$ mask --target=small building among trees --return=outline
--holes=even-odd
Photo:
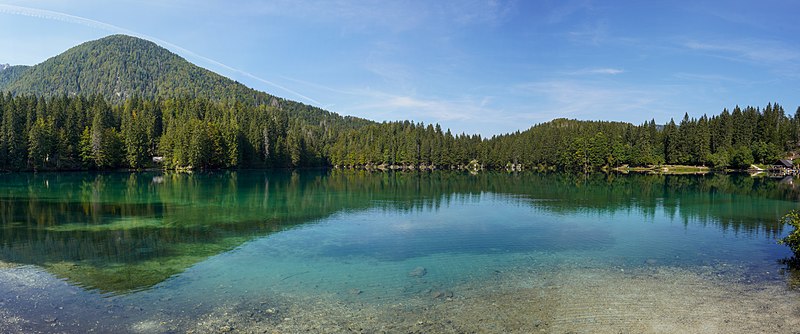
[[[787,159],[781,159],[775,161],[772,165],[769,170],[772,173],[783,174],[781,175],[793,174],[797,172],[794,165],[792,161]]]

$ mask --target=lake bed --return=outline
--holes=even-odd
[[[794,278],[779,261],[791,253],[774,241],[787,232],[777,221],[782,214],[798,206],[796,190],[775,180],[723,175],[690,176],[521,174],[401,173],[372,173],[337,171],[235,172],[201,174],[119,173],[14,174],[2,186],[3,226],[0,266],[0,327],[9,332],[107,332],[156,333],[179,332],[581,332],[788,332],[796,325],[800,299],[791,286]]]

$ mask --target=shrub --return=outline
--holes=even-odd
[[[781,218],[781,220],[784,224],[788,224],[795,228],[785,237],[777,241],[779,242],[777,243],[786,245],[792,250],[796,259],[800,258],[800,212],[792,210]]]

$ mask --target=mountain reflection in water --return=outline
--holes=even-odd
[[[434,213],[454,201],[472,201],[486,193],[514,198],[519,204],[554,214],[637,212],[643,217],[653,217],[660,209],[672,219],[716,226],[722,231],[775,238],[783,232],[777,218],[796,207],[800,194],[789,184],[766,178],[716,174],[700,176],[533,174],[483,173],[476,175],[451,172],[385,173],[319,170],[315,171],[248,171],[201,173],[110,173],[6,174],[0,181],[0,261],[24,265],[36,265],[79,286],[105,293],[119,294],[149,288],[209,257],[231,250],[248,241],[304,224],[317,222],[336,213],[375,210]],[[569,229],[570,233],[561,233],[557,226],[534,235],[515,232],[525,227],[492,227],[492,215],[502,216],[503,212],[489,212],[479,234],[474,232],[477,227],[443,230],[427,230],[411,238],[399,239],[377,234],[371,240],[370,256],[383,260],[397,260],[440,252],[508,252],[566,248],[603,247],[611,242],[607,233],[597,228]],[[325,256],[345,256],[359,253],[363,247],[359,238],[353,237],[350,242],[322,247]],[[442,235],[459,242],[439,242]],[[592,238],[593,244],[581,244],[585,238]]]

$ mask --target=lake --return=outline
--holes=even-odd
[[[4,174],[0,179],[0,332],[121,332],[125,333],[220,332],[352,332],[356,333],[407,332],[696,332],[790,332],[800,324],[797,276],[780,261],[791,256],[788,248],[775,242],[790,231],[778,221],[787,211],[800,208],[800,191],[788,180],[718,174],[682,176],[644,175],[599,175],[420,172],[305,171],[250,171],[195,173],[112,173]]]

